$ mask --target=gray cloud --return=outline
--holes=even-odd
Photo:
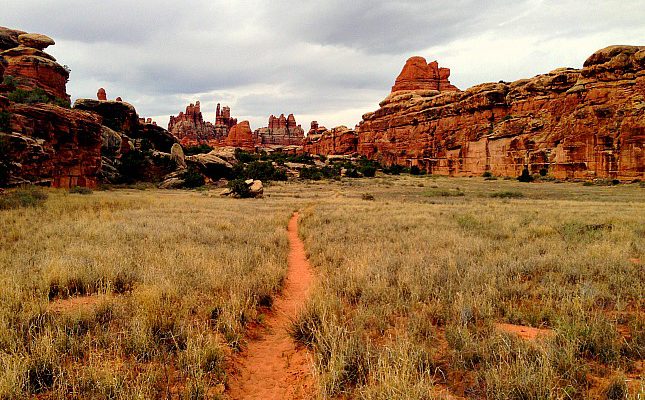
[[[188,103],[200,100],[206,117],[213,119],[216,102],[231,105],[234,116],[250,120],[254,128],[265,124],[269,114],[295,113],[299,123],[307,127],[310,119],[316,119],[328,126],[339,124],[354,126],[364,112],[375,109],[388,92],[406,59],[413,55],[422,55],[452,69],[452,82],[463,88],[482,82],[528,77],[562,66],[579,67],[594,50],[616,43],[635,44],[645,36],[644,13],[641,0],[391,0],[315,1],[311,0],[237,1],[212,0],[172,1],[24,0],[3,4],[0,25],[47,34],[58,42],[48,50],[61,62],[73,68],[68,91],[75,97],[94,97],[98,87],[105,87],[110,97],[120,96],[136,105],[141,115],[156,117],[161,124],[167,123],[168,116],[183,110]]]

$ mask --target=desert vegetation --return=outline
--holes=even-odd
[[[70,192],[33,189],[22,189],[2,195],[0,246],[0,398],[120,398],[213,398],[223,393],[227,372],[226,358],[242,345],[246,326],[263,321],[262,308],[270,305],[272,297],[281,287],[286,268],[287,243],[284,229],[293,209],[289,201],[266,204],[212,198],[197,192],[121,191]]]
[[[319,285],[291,330],[294,337],[314,350],[321,396],[372,399],[437,398],[455,396],[469,398],[514,399],[625,398],[643,395],[643,353],[645,349],[643,298],[644,205],[639,185],[600,189],[571,184],[528,184],[515,181],[492,182],[481,179],[412,178],[403,176],[397,180],[389,178],[369,187],[364,181],[337,184],[335,195],[325,198],[305,209],[301,228],[313,266],[318,269]],[[539,328],[537,337],[521,338],[513,330]],[[375,201],[362,201],[365,189]]]
[[[136,190],[59,190],[22,188],[2,193],[0,261],[0,398],[225,398],[233,358],[244,348],[254,327],[262,325],[283,285],[288,249],[285,228],[293,210],[300,209],[300,232],[316,275],[312,292],[289,330],[293,338],[311,351],[318,394],[323,398],[400,399],[451,398],[532,399],[636,398],[643,395],[643,355],[645,344],[643,307],[645,208],[641,184],[584,186],[580,183],[522,183],[515,179],[450,178],[427,175],[378,175],[372,179],[334,176],[325,180],[276,181],[266,188],[264,199],[221,199],[217,190],[169,191],[143,186]]]

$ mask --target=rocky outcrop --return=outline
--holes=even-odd
[[[251,130],[249,121],[242,121],[232,127],[228,135],[222,144],[225,146],[240,148],[250,150],[255,148],[256,143],[253,134]]]
[[[283,146],[301,145],[302,141],[304,138],[304,131],[301,126],[297,124],[294,115],[290,114],[286,118],[283,113],[280,117],[276,117],[272,114],[269,118],[268,127],[257,129],[254,133],[257,144],[264,146],[270,146],[274,145]]]
[[[320,132],[320,128],[313,129],[313,124],[312,129],[303,142],[303,150],[305,153],[321,155],[350,155],[356,153],[358,148],[359,137],[355,131],[343,126],[337,127],[330,130],[325,130],[320,133],[312,133],[316,131]]]
[[[432,90],[441,92],[446,91],[458,91],[458,89],[449,82],[450,69],[446,68],[439,68],[437,60],[427,64],[425,58],[416,56],[408,59],[402,71],[396,80],[395,84],[392,88],[392,93],[400,91],[421,90]]]
[[[193,146],[205,144],[214,146],[228,135],[230,128],[236,124],[237,120],[230,117],[230,107],[221,108],[219,103],[217,106],[215,124],[204,121],[199,100],[194,104],[190,104],[186,109],[185,113],[181,112],[176,116],[171,116],[168,127],[168,131],[178,138],[183,146]]]
[[[10,115],[10,128],[8,133],[0,133],[0,140],[6,144],[8,158],[12,164],[9,184],[26,183],[35,183],[67,188],[76,186],[95,187],[98,181],[97,176],[101,166],[101,152],[102,140],[100,118],[90,113],[68,109],[45,103],[30,105],[13,103],[6,110]]]
[[[97,92],[97,99],[100,101],[107,101],[107,94],[105,89],[103,88],[99,88]]]
[[[645,81],[645,47],[629,46],[612,46],[597,52],[586,61],[582,70],[559,69],[543,75],[510,83],[501,82],[478,85],[463,92],[443,92],[425,87],[404,91],[398,89],[415,87],[410,79],[398,78],[392,94],[382,102],[376,112],[366,114],[357,128],[359,153],[387,164],[416,165],[433,174],[472,176],[488,171],[499,176],[518,176],[525,167],[532,173],[542,172],[561,179],[582,179],[605,178],[627,180],[644,178],[645,109],[644,105]],[[406,72],[415,69],[406,64],[405,76],[415,76]],[[418,60],[407,63],[422,66]]]
[[[54,44],[53,40],[47,36],[36,34],[30,34],[20,31],[14,31],[7,28],[0,28],[0,55],[6,62],[5,75],[13,77],[14,89],[31,90],[38,88],[44,91],[50,98],[69,103],[70,99],[66,92],[66,86],[69,76],[69,70],[57,63],[55,58],[43,51],[47,47]]]

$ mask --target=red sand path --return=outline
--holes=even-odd
[[[298,213],[294,213],[288,225],[288,236],[290,248],[288,259],[288,271],[282,294],[274,300],[273,312],[265,321],[265,332],[260,332],[259,339],[251,341],[236,365],[236,372],[230,379],[227,394],[231,399],[283,399],[287,400],[302,399],[310,399],[315,397],[315,387],[312,375],[310,357],[308,351],[295,343],[288,333],[288,329],[306,300],[313,277],[311,267],[306,257],[304,246],[298,235]]]

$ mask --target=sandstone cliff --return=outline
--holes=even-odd
[[[356,132],[344,126],[340,126],[329,130],[319,128],[317,122],[313,121],[312,128],[303,142],[303,152],[311,154],[326,155],[343,154],[350,155],[357,152],[359,138]]]
[[[304,138],[304,131],[301,126],[297,124],[294,115],[290,114],[286,118],[283,113],[280,117],[276,117],[272,114],[269,118],[268,126],[263,128],[257,129],[254,133],[256,140],[259,145],[266,146],[276,145],[283,146],[301,145]]]
[[[570,178],[581,179],[606,178],[626,180],[643,179],[645,170],[644,148],[645,136],[645,47],[629,46],[613,46],[598,51],[585,62],[583,69],[559,69],[543,75],[510,83],[501,82],[478,85],[462,92],[454,91],[443,92],[432,88],[427,74],[422,72],[415,84],[415,72],[402,74],[393,88],[393,93],[384,100],[377,111],[365,115],[357,128],[359,153],[387,164],[416,165],[431,173],[450,175],[480,175],[486,171],[503,176],[518,176],[525,167],[533,173],[540,171],[561,179]],[[421,68],[422,60],[411,59],[403,70],[413,71]]]
[[[0,139],[3,155],[9,162],[8,181],[3,184],[35,183],[57,187],[96,186],[101,165],[101,120],[99,116],[82,111],[69,109],[69,96],[66,92],[66,84],[69,73],[50,56],[42,50],[53,44],[53,40],[43,35],[31,34],[6,28],[0,28],[0,62],[7,68],[0,68],[0,78],[7,78],[0,88],[0,112],[3,122],[0,128]]]

